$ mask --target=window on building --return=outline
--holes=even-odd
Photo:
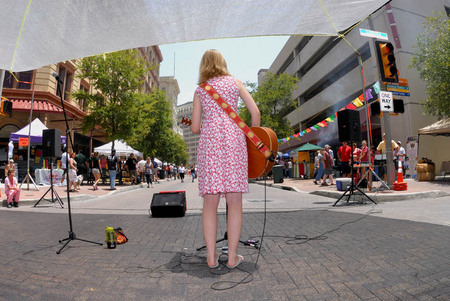
[[[293,61],[294,59],[294,55],[292,52],[287,59],[283,64],[277,73],[277,74],[281,74],[285,72],[285,71]]]
[[[23,89],[28,90],[32,89],[32,85],[22,82],[32,82],[33,80],[34,70],[30,70],[32,71],[19,72],[14,74],[14,75],[9,72],[5,72],[4,80],[3,85],[4,88],[8,88]]]
[[[86,93],[89,93],[89,84],[84,81],[82,81],[79,88],[80,90]],[[79,101],[78,99],[78,104],[81,110],[85,110],[87,106],[87,101],[80,99]]]
[[[73,72],[69,71],[65,66],[60,65],[58,74],[60,78],[63,82],[61,87],[62,91],[63,91],[62,96],[64,100],[68,100],[70,97],[70,93],[73,80]]]
[[[302,50],[308,43],[312,38],[312,36],[304,36],[300,42],[297,45],[295,49],[295,53],[296,55],[300,53]]]

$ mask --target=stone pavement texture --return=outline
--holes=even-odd
[[[265,235],[260,252],[251,246],[240,245],[239,252],[246,257],[242,265],[231,271],[222,264],[219,269],[209,270],[205,264],[205,251],[197,252],[196,248],[203,245],[200,210],[202,201],[196,194],[196,184],[188,183],[184,186],[171,181],[161,183],[152,189],[125,186],[110,195],[107,190],[97,197],[82,191],[81,195],[91,195],[87,198],[73,197],[73,227],[78,238],[104,242],[104,226],[122,227],[131,241],[112,250],[82,241],[71,241],[59,256],[55,253],[60,247],[58,240],[67,237],[68,225],[67,210],[50,203],[50,207],[34,208],[26,207],[0,210],[0,252],[3,256],[0,262],[0,300],[450,300],[450,228],[444,224],[399,219],[395,217],[377,217],[378,205],[341,206],[332,210],[335,199],[298,192],[267,188],[268,209],[266,216]],[[183,218],[152,218],[146,213],[153,191],[186,189],[188,197],[188,213]],[[241,239],[260,238],[264,224],[263,189],[261,185],[252,185],[250,194],[244,202],[244,223]],[[223,236],[225,229],[225,215],[222,202],[219,218],[219,238]],[[448,210],[449,196],[435,199]],[[221,262],[226,262],[226,255],[221,255]],[[410,204],[410,199],[398,203]],[[358,209],[357,213],[345,212]]]

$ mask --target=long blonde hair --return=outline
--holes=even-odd
[[[199,80],[198,84],[200,85],[209,79],[218,76],[223,76],[230,75],[227,69],[227,65],[225,60],[223,56],[219,51],[214,49],[210,49],[205,52],[201,60]]]

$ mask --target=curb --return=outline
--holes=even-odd
[[[391,191],[387,192],[373,193],[368,193],[367,195],[374,200],[378,202],[394,201],[405,200],[411,200],[429,198],[435,198],[449,196],[450,194],[439,190],[433,190],[429,191],[410,193],[398,193],[396,194]],[[343,195],[344,191],[324,191],[320,190],[309,192],[303,191],[291,186],[279,184],[266,183],[268,187],[304,193],[322,196],[330,198],[338,198]],[[259,185],[264,185],[264,183],[254,181],[256,182],[252,182]]]
[[[138,189],[145,187],[141,184],[137,184],[135,185],[121,188],[116,190],[110,191],[106,194],[101,195],[97,196],[98,195],[84,194],[75,194],[71,193],[70,198],[70,202],[77,202],[95,199],[100,197],[104,197],[115,194]],[[55,205],[60,206],[56,199],[52,204],[50,194],[48,194],[45,199],[44,199],[39,203],[38,207],[42,205],[48,206]],[[19,203],[22,206],[34,206],[36,202],[40,199],[40,197],[36,199],[21,199]],[[67,204],[67,195],[65,192],[64,195],[60,195],[61,200],[66,208]],[[6,207],[7,203],[6,199],[2,201],[2,207]]]

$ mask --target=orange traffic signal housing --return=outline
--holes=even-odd
[[[376,47],[381,76],[383,82],[387,82],[398,83],[398,70],[396,64],[396,60],[394,54],[394,46],[388,42],[384,42],[376,41]]]

